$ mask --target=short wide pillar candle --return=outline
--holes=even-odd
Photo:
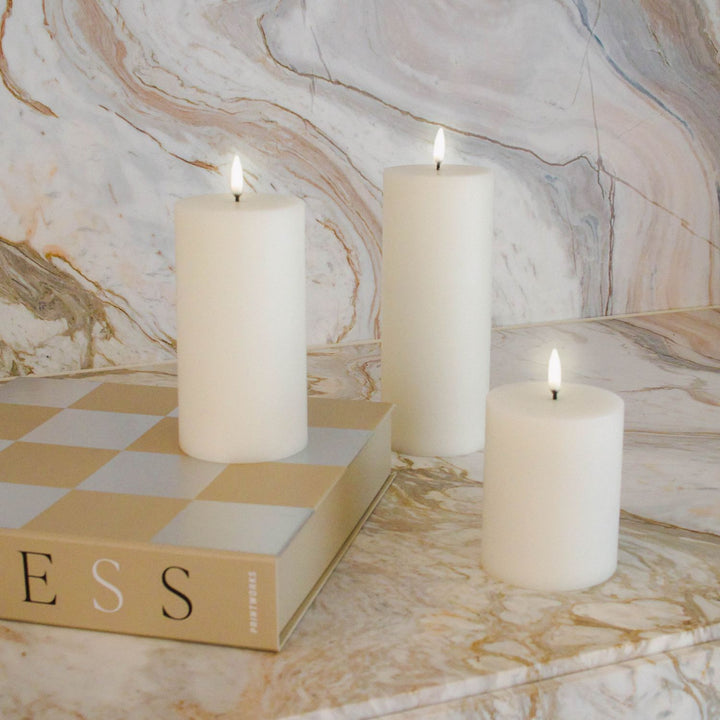
[[[482,448],[484,440],[484,402],[489,383],[491,311],[491,244],[493,228],[493,174],[488,168],[452,165],[441,165],[387,167],[384,173],[381,379],[383,400],[395,403],[392,446],[399,452],[422,456],[467,454]]]
[[[307,422],[304,203],[290,196],[251,193],[236,202],[230,193],[187,198],[178,202],[175,210],[176,232],[178,380],[179,406],[179,442],[183,451],[196,458],[218,462],[260,462],[280,459],[302,450],[307,445]]]
[[[530,382],[500,386],[487,395],[487,414],[483,502],[482,563],[489,574],[518,586],[547,591],[573,590],[592,586],[607,580],[616,570],[617,562],[624,410],[623,401],[614,393],[588,385],[563,384],[555,400],[545,383]]]

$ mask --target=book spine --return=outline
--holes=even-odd
[[[268,557],[161,546],[90,542],[50,535],[32,535],[21,530],[3,530],[0,534],[0,618],[96,630],[271,650],[278,650],[276,572],[274,562]]]

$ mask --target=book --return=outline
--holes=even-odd
[[[121,384],[83,379],[19,378],[0,386],[0,617],[5,619],[279,651],[391,481],[390,404],[377,402],[309,398],[309,443],[304,451],[282,461],[252,464],[211,463],[183,455],[177,441],[177,392],[175,388]]]

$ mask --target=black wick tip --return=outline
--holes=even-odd
[[[441,162],[442,161],[437,161],[436,164],[436,171],[438,171],[440,170]]]
[[[241,193],[236,193],[234,194],[235,202],[239,202]]]
[[[552,392],[552,398],[553,400],[557,400],[558,398],[558,390],[554,389],[550,391]]]

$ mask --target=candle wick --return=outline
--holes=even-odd
[[[436,171],[439,172],[441,164],[442,161],[438,160],[437,162],[436,160]]]
[[[239,202],[241,194],[242,193],[234,193],[235,202]]]
[[[552,394],[552,398],[553,400],[557,400],[558,398],[558,391],[557,389],[553,389],[552,391],[551,389]]]

